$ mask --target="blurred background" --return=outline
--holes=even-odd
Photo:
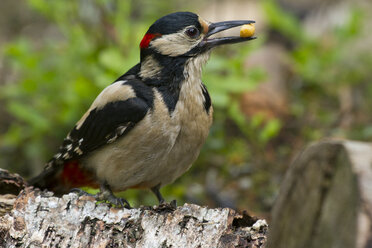
[[[59,1],[37,0],[1,0],[0,7],[0,167],[30,177],[40,172],[44,164],[56,151],[62,140],[89,106],[98,93],[139,61],[139,43],[147,29],[156,19],[168,13],[176,11],[193,11],[210,21],[242,19],[256,19],[256,35],[258,39],[252,42],[219,48],[214,51],[204,71],[203,79],[210,92],[215,109],[214,124],[199,158],[190,170],[173,184],[163,188],[162,192],[168,201],[176,199],[180,205],[186,202],[218,207],[230,207],[238,209],[248,209],[255,214],[266,216],[271,208],[286,170],[296,154],[310,142],[328,138],[336,138],[372,141],[372,31],[372,3],[367,0],[265,0],[261,1],[217,0],[196,1],[142,0],[77,0]],[[135,206],[156,204],[156,199],[149,191],[129,190],[121,194]]]

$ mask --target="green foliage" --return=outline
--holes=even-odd
[[[225,190],[231,189],[241,195],[240,204],[249,204],[251,209],[267,210],[272,203],[279,184],[278,180],[284,173],[290,160],[302,148],[295,144],[305,144],[328,136],[371,141],[372,137],[371,126],[372,119],[368,114],[372,106],[372,101],[369,96],[372,92],[370,68],[372,64],[372,52],[363,45],[365,14],[361,9],[355,8],[350,10],[350,14],[343,25],[332,27],[326,35],[319,37],[307,32],[297,17],[279,7],[275,1],[268,0],[261,3],[268,25],[290,42],[293,49],[288,51],[292,73],[288,81],[289,117],[281,119],[265,119],[263,115],[257,114],[248,119],[241,113],[238,94],[252,89],[266,77],[260,68],[250,68],[250,72],[243,71],[243,58],[263,40],[260,34],[260,42],[239,48],[239,54],[234,54],[230,58],[227,51],[220,61],[213,56],[205,71],[205,80],[211,92],[216,109],[214,126],[197,166],[217,169],[219,178],[223,178]],[[354,107],[350,113],[343,113],[344,100],[341,96],[345,92],[352,95],[350,100]],[[344,124],[343,119],[353,118],[350,124]],[[239,186],[242,180],[249,189]],[[235,84],[230,87],[226,86],[226,82]],[[231,132],[231,124],[237,131]]]
[[[292,134],[297,136],[295,142],[306,143],[326,137],[344,138],[371,141],[371,118],[369,114],[372,106],[372,101],[370,97],[372,90],[370,69],[372,65],[372,53],[366,40],[369,32],[365,31],[369,20],[367,12],[357,6],[350,9],[342,24],[332,26],[320,36],[308,32],[292,14],[281,9],[275,1],[265,1],[262,5],[265,10],[267,20],[272,28],[289,40],[294,48],[290,52],[291,64],[293,71],[293,78],[289,80],[290,87],[289,91],[291,106],[290,105],[291,122],[286,124],[292,128]],[[285,134],[290,137],[290,133]]]
[[[13,119],[10,129],[0,137],[0,149],[8,151],[8,159],[3,163],[12,165],[11,169],[27,175],[29,168],[35,168],[35,172],[40,170],[45,161],[55,152],[61,141],[69,130],[86,110],[100,91],[139,61],[139,53],[138,44],[149,25],[157,17],[171,11],[172,5],[165,1],[161,1],[154,5],[148,1],[117,1],[113,0],[75,1],[61,2],[63,1],[28,0],[29,6],[42,15],[59,31],[45,39],[34,41],[21,37],[2,48],[7,60],[17,76],[17,80],[13,83],[2,87],[0,97],[6,102],[6,109]],[[222,125],[228,119],[234,120],[242,116],[237,106],[237,100],[231,101],[242,92],[253,88],[265,75],[259,68],[249,71],[243,70],[243,62],[248,53],[261,43],[256,41],[256,45],[248,46],[241,45],[214,55],[206,70],[205,79],[211,92],[217,117],[216,122]],[[154,204],[154,197],[141,191],[132,190],[123,194],[135,204],[139,203]],[[179,199],[187,193],[185,187],[180,183],[164,189],[165,195],[172,195]],[[226,140],[223,130],[216,130],[216,136],[210,138],[219,143],[217,151],[224,149]],[[25,162],[20,163],[13,160],[16,152]],[[243,117],[240,127],[245,129]],[[226,59],[228,53],[233,54]],[[216,147],[216,142],[211,145]],[[186,181],[191,179],[186,177]]]
[[[297,18],[279,7],[275,0],[266,0],[261,3],[262,8],[263,6],[265,16],[271,27],[279,32],[284,35],[295,41],[301,41],[307,38],[305,36],[300,23]]]

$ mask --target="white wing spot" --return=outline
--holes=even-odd
[[[67,151],[70,151],[72,148],[72,144],[70,144],[66,146]]]
[[[121,135],[123,134],[127,127],[128,126],[120,126],[118,129],[118,134]]]
[[[64,153],[63,156],[64,159],[69,159],[70,157],[71,156],[67,153]]]
[[[115,136],[108,140],[107,143],[111,143],[115,141],[117,139],[117,135],[115,135]]]
[[[51,169],[50,168],[52,167],[52,163],[48,163],[47,165],[46,163],[45,170]]]
[[[82,155],[83,153],[83,151],[78,147],[77,146],[74,150],[78,155]]]
[[[56,159],[61,159],[59,158],[63,155],[60,153],[58,153],[54,155],[55,160]]]

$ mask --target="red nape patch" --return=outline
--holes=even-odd
[[[140,47],[141,49],[148,48],[149,44],[153,38],[154,39],[155,37],[159,37],[162,35],[158,33],[154,34],[150,33],[146,33],[142,40],[140,44]]]
[[[97,182],[94,179],[93,175],[87,171],[80,168],[79,163],[77,160],[73,161],[65,162],[63,170],[61,174],[61,180],[63,184],[69,187],[74,188],[86,186],[94,188],[98,188],[99,186]]]

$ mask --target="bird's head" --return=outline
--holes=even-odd
[[[189,12],[176,12],[165,16],[159,19],[152,24],[144,36],[140,44],[141,54],[141,64],[144,68],[146,62],[153,68],[156,61],[163,60],[172,61],[172,58],[189,59],[205,56],[214,47],[225,44],[237,43],[255,39],[255,37],[242,37],[236,36],[213,38],[211,36],[221,31],[246,24],[255,23],[251,20],[229,21],[211,23],[203,19],[196,14]]]
[[[169,14],[159,19],[152,25],[150,27],[140,43],[141,53],[147,54],[155,52],[165,56],[175,57],[180,56],[197,56],[219,45],[233,43],[237,43],[254,39],[256,37],[232,37],[210,38],[210,36],[224,30],[250,23],[254,23],[255,22],[250,20],[236,21],[228,21],[213,23],[204,20],[196,14],[189,12],[178,12]]]

